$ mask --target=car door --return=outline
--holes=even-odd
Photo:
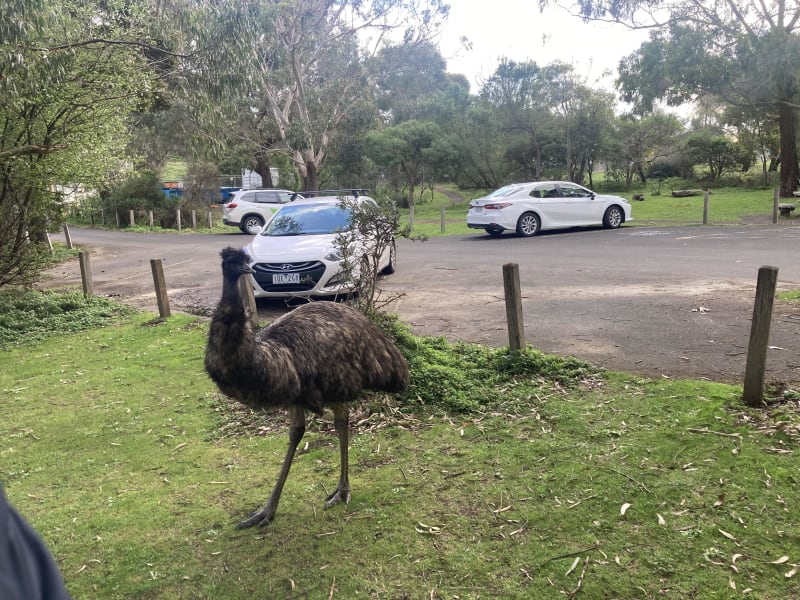
[[[565,199],[565,224],[568,226],[580,226],[593,225],[602,223],[603,211],[604,207],[602,202],[596,199],[595,194],[590,190],[576,184],[565,182],[559,184],[561,194]]]
[[[534,208],[541,218],[541,228],[546,229],[560,227],[564,225],[567,199],[563,197],[556,183],[543,182],[534,186],[529,193],[529,204]]]

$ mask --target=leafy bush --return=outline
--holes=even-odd
[[[143,172],[132,175],[111,190],[100,203],[104,209],[119,216],[120,225],[124,226],[130,223],[127,217],[130,210],[134,210],[138,221],[144,220],[148,211],[153,211],[155,221],[165,226],[171,226],[174,221],[174,203],[164,195],[161,182],[156,174],[149,172]]]
[[[525,399],[516,397],[515,389],[520,382],[538,379],[542,388],[570,387],[591,376],[596,368],[578,359],[546,355],[537,350],[529,348],[518,352],[511,352],[507,347],[498,349],[475,344],[457,342],[453,343],[441,337],[416,337],[392,316],[381,313],[375,316],[381,326],[392,334],[409,362],[411,377],[409,388],[405,395],[408,401],[461,413],[484,410],[508,402]]]
[[[40,292],[29,289],[7,289],[0,292],[0,349],[4,350],[15,346],[37,342],[49,337],[63,333],[80,331],[105,324],[120,316],[135,313],[134,309],[125,306],[106,298],[96,297],[85,298],[81,292],[60,293]]]

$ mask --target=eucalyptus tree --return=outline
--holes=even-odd
[[[606,160],[609,166],[608,173],[620,173],[629,189],[636,176],[643,183],[647,182],[649,168],[655,163],[674,157],[680,148],[680,137],[683,131],[683,125],[677,116],[661,111],[657,111],[650,115],[642,116],[631,113],[622,115],[615,119],[610,143],[606,148]]]
[[[557,122],[563,144],[563,165],[569,180],[582,183],[587,168],[591,179],[591,171],[594,158],[604,153],[604,144],[614,116],[613,109],[615,98],[609,91],[591,89],[575,71],[571,65],[555,61],[542,69],[545,94],[552,113],[558,117]]]
[[[416,188],[427,179],[431,180],[436,177],[441,167],[449,162],[454,152],[438,126],[432,121],[407,120],[397,125],[371,131],[367,134],[365,143],[367,155],[376,163],[394,171],[406,186],[408,206],[413,209]]]
[[[274,0],[257,0],[239,6],[238,28],[222,61],[218,61],[217,81],[229,81],[228,93],[238,94],[242,102],[238,114],[244,116],[243,123],[253,120],[247,134],[260,137],[261,146],[271,152],[282,152],[289,156],[299,171],[304,189],[310,190],[318,188],[318,176],[334,140],[354,111],[365,111],[372,102],[372,84],[364,60],[386,45],[412,45],[428,40],[436,31],[448,9],[440,0],[388,0],[376,3],[365,3],[358,0],[296,0],[289,2]]]
[[[525,136],[532,150],[533,177],[539,179],[542,173],[542,146],[540,136],[541,131],[552,118],[550,98],[547,92],[547,79],[544,71],[533,61],[518,62],[506,59],[501,61],[494,73],[484,82],[480,91],[480,98],[496,109],[502,115],[505,131],[510,134],[517,134]]]
[[[160,2],[157,12],[149,3],[118,5],[77,0],[1,0],[0,5],[0,201],[0,285],[28,280],[41,265],[41,249],[33,242],[43,237],[49,223],[58,219],[61,205],[57,201],[61,191],[77,185],[87,189],[102,184],[121,163],[126,139],[126,116],[133,110],[148,104],[159,90],[161,78],[186,56],[179,43],[187,38],[176,35],[168,47],[162,26],[173,28],[178,19],[169,18],[174,6]]]
[[[625,99],[634,101],[641,110],[649,109],[655,99],[663,99],[672,104],[679,104],[704,93],[716,94],[730,104],[764,112],[778,123],[780,138],[781,196],[788,197],[797,186],[800,169],[798,165],[796,134],[797,109],[800,104],[800,37],[800,3],[776,0],[574,0],[571,4],[583,18],[612,20],[634,27],[653,27],[650,39],[620,64],[620,79]],[[549,0],[540,0],[542,6]]]

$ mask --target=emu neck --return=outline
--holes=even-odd
[[[212,319],[212,327],[215,323],[218,329],[216,338],[220,346],[228,348],[232,345],[238,348],[237,353],[243,348],[252,348],[254,341],[254,333],[252,325],[245,309],[240,291],[239,278],[232,278],[226,277],[223,282],[223,287],[221,299]]]

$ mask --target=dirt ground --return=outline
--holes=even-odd
[[[527,343],[547,353],[578,357],[600,367],[653,377],[705,379],[741,385],[744,376],[753,305],[756,266],[775,256],[775,248],[800,250],[800,229],[793,226],[761,229],[760,222],[742,232],[752,237],[746,247],[760,253],[745,260],[724,258],[742,251],[731,248],[721,252],[691,246],[702,242],[715,249],[730,242],[729,230],[714,230],[705,242],[690,229],[686,241],[668,246],[675,254],[647,270],[630,273],[629,268],[587,267],[571,236],[546,236],[532,245],[529,240],[509,239],[500,245],[482,235],[459,240],[434,239],[425,246],[408,245],[401,248],[403,263],[398,272],[381,282],[387,294],[398,293],[402,296],[387,307],[419,334],[500,347],[509,344],[502,286],[497,268],[509,255],[521,263]],[[110,296],[143,309],[157,312],[147,256],[163,256],[172,310],[209,316],[220,297],[218,250],[227,245],[242,245],[246,235],[173,236],[76,230],[72,236],[77,244],[90,248],[96,293]],[[800,304],[775,303],[767,362],[767,382],[772,389],[800,389]],[[628,232],[614,263],[621,263],[632,253],[642,255],[640,248],[655,248],[661,238],[648,229]],[[81,285],[77,260],[48,271],[38,287],[53,288]],[[287,311],[285,302],[259,300],[259,319],[271,319]],[[800,289],[800,271],[788,258],[780,279],[786,289]],[[604,232],[579,234],[599,252],[612,252],[619,242],[600,248],[611,238]],[[720,266],[709,267],[710,257],[693,267],[684,258],[705,252],[721,254]],[[552,252],[549,265],[541,260],[544,251]],[[470,260],[476,253],[488,260]]]

